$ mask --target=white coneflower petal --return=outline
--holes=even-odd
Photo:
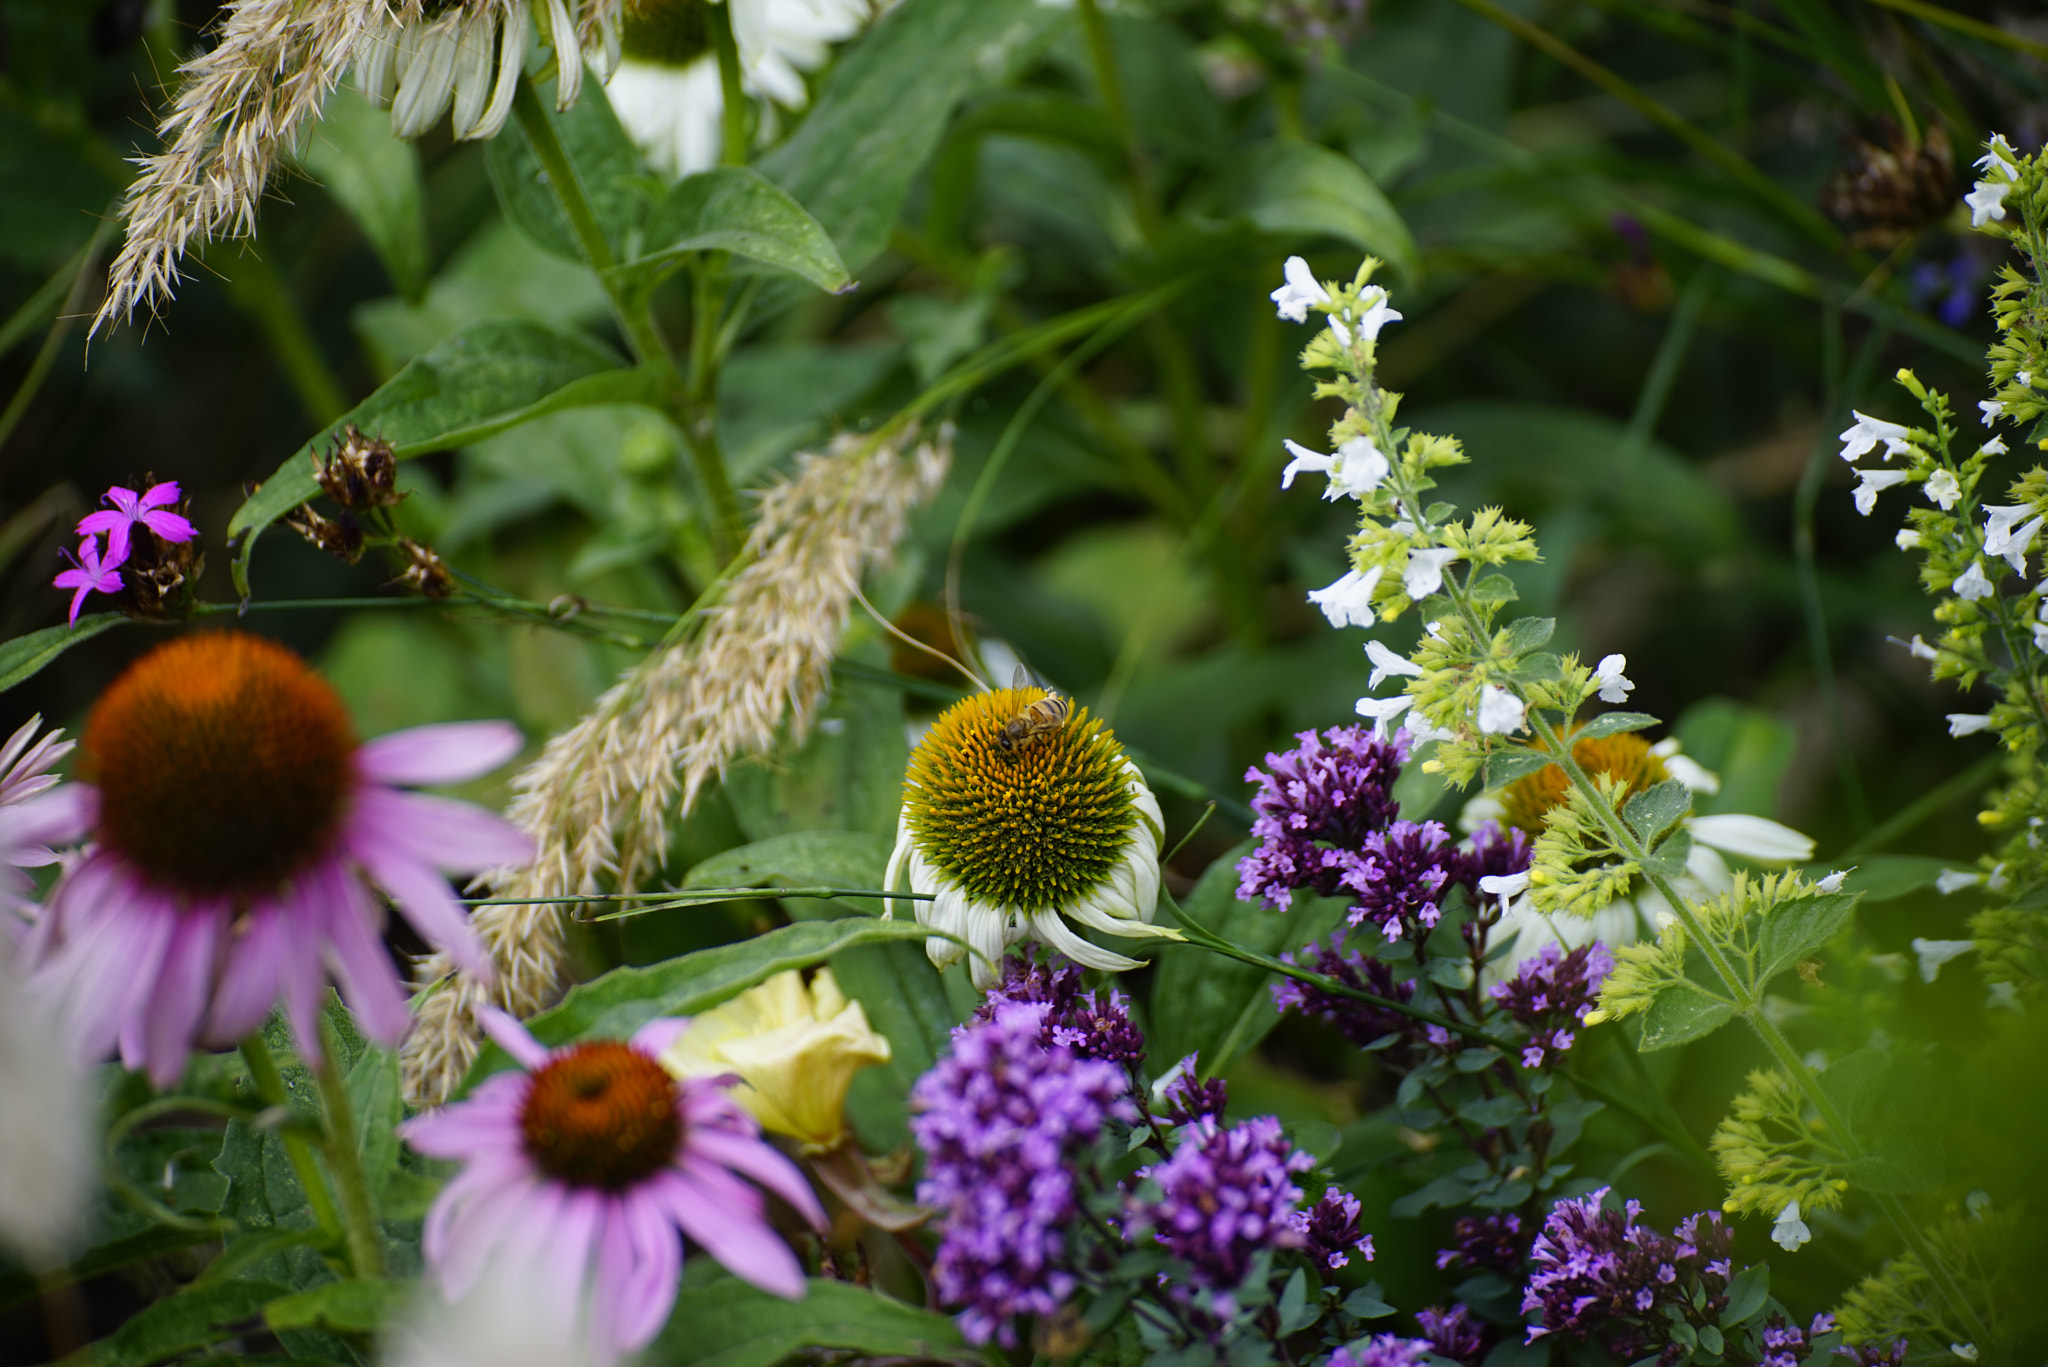
[[[379,108],[388,108],[397,87],[399,50],[404,37],[404,29],[380,7],[377,15],[370,20],[356,46],[355,84],[360,93]]]
[[[550,42],[555,49],[557,62],[557,110],[565,111],[574,105],[580,96],[582,76],[581,48],[574,29],[562,0],[547,0],[550,23]]]
[[[462,12],[454,10],[429,24],[414,27],[402,52],[397,93],[393,101],[393,133],[400,137],[415,138],[429,129],[448,108],[455,89],[456,63],[461,50]]]
[[[492,9],[476,12],[462,27],[453,76],[454,92],[452,127],[455,138],[464,139],[473,136],[493,88],[493,65],[499,16]]]
[[[472,129],[466,134],[458,132],[458,137],[482,139],[497,136],[510,112],[521,72],[528,33],[528,12],[524,0],[517,0],[500,25],[497,76],[489,104]]]

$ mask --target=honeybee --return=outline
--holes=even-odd
[[[1069,699],[1048,688],[1043,698],[1027,706],[1006,724],[996,738],[998,746],[1012,758],[1029,745],[1041,743],[1050,734],[1064,725],[1071,713],[1072,705]],[[1030,674],[1020,664],[1014,672],[1012,689],[1022,689],[1031,685]]]

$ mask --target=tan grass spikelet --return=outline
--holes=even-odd
[[[741,754],[767,751],[784,735],[799,745],[810,730],[862,576],[892,559],[912,512],[940,486],[951,460],[950,426],[921,443],[914,429],[885,438],[841,435],[822,454],[802,453],[792,476],[761,494],[759,517],[723,593],[693,616],[683,634],[629,671],[578,724],[552,738],[539,758],[516,778],[508,814],[537,843],[534,863],[482,879],[505,899],[537,899],[631,890],[665,858],[671,808],[688,813],[704,786]],[[420,961],[415,982],[432,989],[420,999],[417,1020],[402,1049],[406,1095],[415,1106],[439,1104],[466,1073],[478,1046],[474,1007],[490,1002],[524,1017],[550,1004],[562,989],[567,963],[560,903],[480,906],[472,918],[498,970],[490,987],[465,977],[441,954]]]

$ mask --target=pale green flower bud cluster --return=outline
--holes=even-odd
[[[1846,1342],[1886,1344],[1901,1337],[1928,1346],[1953,1363],[1974,1361],[1978,1350],[1918,1254],[1910,1250],[1890,1260],[1847,1292],[1834,1314]],[[1982,1191],[1969,1196],[1961,1208],[1951,1205],[1942,1219],[1930,1222],[1924,1233],[1928,1248],[1954,1278],[1972,1289],[1976,1312],[1986,1320],[2010,1322],[2011,1316],[2039,1291],[2030,1281],[2017,1278],[2009,1254],[2024,1227],[2016,1213],[1991,1208]]]
[[[1762,1069],[1748,1075],[1748,1090],[1738,1095],[1710,1141],[1710,1147],[1730,1187],[1722,1207],[1730,1213],[1764,1215],[1774,1218],[1795,1200],[1806,1213],[1838,1207],[1850,1184],[1841,1174],[1850,1162],[1790,1079],[1776,1069]]]

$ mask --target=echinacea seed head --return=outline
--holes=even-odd
[[[204,898],[264,896],[327,853],[355,790],[355,740],[347,711],[338,694],[293,652],[267,639],[230,631],[194,633],[159,647],[130,666],[98,700],[80,737],[80,777],[98,786],[99,840],[151,881],[174,892]]]
[[[639,1184],[673,1162],[684,1138],[677,1083],[653,1057],[618,1041],[596,1041],[559,1052],[533,1074],[519,1119],[526,1153],[543,1173],[569,1185],[618,1192]]]

